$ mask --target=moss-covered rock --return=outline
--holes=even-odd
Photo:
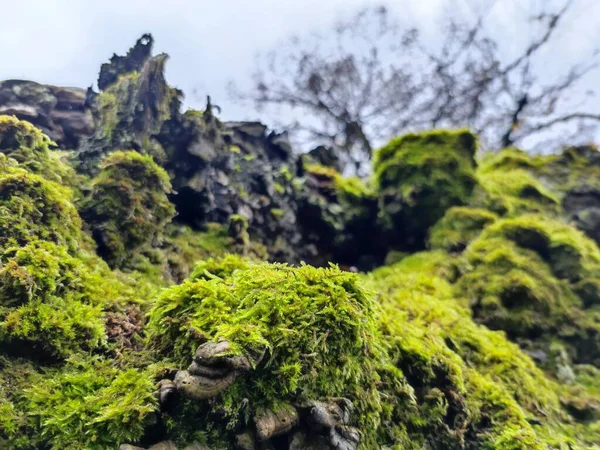
[[[23,402],[28,413],[34,420],[39,434],[40,446],[54,450],[69,448],[97,450],[116,448],[119,442],[138,441],[144,434],[145,430],[156,422],[157,400],[153,394],[156,388],[152,368],[144,370],[131,368],[123,370],[106,360],[98,359],[73,359],[59,370],[50,370],[41,376],[24,393],[26,398]]]
[[[142,153],[152,155],[157,162],[165,163],[166,154],[158,137],[165,122],[169,120],[173,112],[179,109],[181,92],[169,86],[166,82],[164,75],[165,64],[168,57],[166,54],[151,56],[153,41],[152,36],[146,35],[141,37],[125,57],[114,55],[110,64],[104,64],[99,81],[100,94],[91,95],[91,108],[94,118],[95,130],[93,135],[82,140],[78,150],[78,169],[87,174],[97,173],[99,163],[107,154],[120,149],[131,148]]]
[[[0,115],[0,152],[17,161],[21,167],[33,173],[40,175],[48,180],[64,184],[70,184],[74,176],[74,170],[63,161],[59,152],[50,150],[50,146],[56,145],[38,129],[28,122],[19,120],[13,116]]]
[[[528,347],[547,349],[553,340],[559,339],[570,348],[570,354],[573,359],[580,362],[599,361],[598,333],[600,329],[600,316],[595,308],[596,282],[599,272],[600,253],[595,244],[572,226],[539,216],[522,216],[515,219],[500,220],[487,228],[465,251],[461,277],[457,284],[457,290],[467,299],[476,319],[492,328],[506,331],[511,338]]]
[[[439,249],[451,252],[462,251],[472,241],[479,235],[484,228],[497,220],[498,216],[492,212],[484,209],[465,207],[454,207],[449,209],[443,217],[430,230],[428,244],[431,249]]]
[[[88,246],[88,239],[81,233],[81,220],[72,202],[72,192],[68,188],[45,179],[22,168],[13,161],[0,154],[0,248],[4,249],[14,246],[20,246],[36,240],[48,240],[67,247],[73,251],[80,246]]]
[[[560,201],[558,196],[545,187],[532,175],[522,169],[517,169],[509,171],[499,170],[486,171],[482,170],[478,172],[479,187],[475,191],[472,204],[481,206],[504,216],[517,216],[521,214],[532,213],[558,214],[560,210]]]
[[[411,134],[397,138],[376,152],[373,163],[374,173],[378,192],[382,224],[393,239],[392,244],[402,245],[408,248],[423,248],[428,229],[440,219],[449,207],[466,205],[476,184],[475,173],[475,153],[478,139],[467,130],[449,131],[441,130],[417,134]]]
[[[575,419],[561,405],[561,400],[572,395],[572,391],[561,386],[543,374],[529,357],[501,334],[472,323],[469,310],[460,306],[461,300],[448,280],[456,277],[452,261],[442,251],[412,255],[394,266],[377,270],[367,277],[367,286],[375,291],[383,309],[382,328],[391,345],[390,354],[396,367],[400,369],[414,389],[416,402],[411,420],[416,420],[422,434],[410,434],[410,443],[399,448],[421,448],[425,445],[435,448],[499,448],[536,449],[571,447],[576,448],[592,448],[599,436],[596,424]],[[402,423],[407,415],[407,410],[395,410],[395,424]],[[579,384],[589,398],[594,398],[594,392]]]
[[[373,265],[377,253],[376,242],[376,226],[377,204],[376,196],[368,184],[357,178],[345,178],[333,168],[315,164],[307,164],[305,168],[305,181],[299,190],[298,209],[297,217],[305,240],[314,244],[320,259],[314,258],[315,264],[326,265],[329,260],[350,266],[368,267]]]
[[[335,448],[307,412],[340,408],[347,416],[344,435],[348,438],[356,427],[360,448],[486,448],[543,449],[571,445],[575,448],[590,448],[599,435],[597,429],[570,411],[583,401],[594,402],[593,391],[579,382],[564,389],[540,370],[530,358],[501,334],[474,323],[449,282],[457,270],[443,251],[411,256],[392,267],[380,269],[362,280],[376,295],[378,308],[360,286],[358,276],[335,269],[291,268],[285,266],[248,263],[234,256],[201,264],[190,280],[164,293],[151,313],[149,328],[154,349],[169,358],[166,364],[181,368],[171,385],[181,396],[164,416],[169,428],[165,436],[181,444],[199,441],[209,445],[231,446],[238,438],[305,442],[308,436],[320,439],[325,448]],[[331,398],[346,398],[347,405],[329,403]]]
[[[0,258],[2,263],[0,274],[2,285],[0,292],[0,303],[2,307],[2,319],[0,326],[3,342],[22,341],[29,343],[35,353],[35,347],[41,347],[45,350],[63,356],[73,349],[82,346],[90,348],[97,346],[104,336],[104,326],[99,305],[104,299],[99,276],[94,277],[83,262],[69,255],[65,248],[49,242],[39,241],[23,247],[7,249]]]
[[[374,305],[358,284],[355,274],[341,272],[338,268],[318,269],[307,266],[292,268],[281,265],[247,263],[230,256],[221,263],[211,262],[198,267],[189,281],[164,293],[150,313],[149,332],[155,348],[172,359],[180,368],[190,364],[198,347],[207,342],[225,342],[220,358],[263,355],[245,369],[252,371],[248,375],[229,379],[229,388],[221,390],[227,383],[219,379],[230,376],[224,373],[212,381],[222,381],[220,395],[205,406],[200,403],[176,420],[188,421],[173,429],[175,434],[194,426],[196,432],[218,428],[224,413],[232,433],[221,432],[221,438],[234,440],[235,434],[244,431],[247,421],[253,419],[260,410],[276,411],[285,403],[301,409],[313,401],[325,401],[329,398],[345,397],[355,406],[352,423],[365,429],[364,443],[373,446],[379,421],[380,398],[376,388],[378,377],[376,368],[383,363],[383,352],[374,319]],[[196,422],[192,414],[205,419]]]
[[[113,266],[121,266],[129,260],[137,250],[144,246],[160,241],[165,227],[175,214],[175,209],[167,197],[171,190],[171,185],[167,173],[153,161],[152,157],[132,151],[112,153],[103,160],[100,173],[92,181],[92,189],[82,206],[82,215],[91,228],[92,234],[98,245],[98,253]]]

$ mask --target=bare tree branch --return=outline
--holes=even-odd
[[[550,10],[546,2],[532,19],[539,27],[537,36],[524,43],[523,49],[508,61],[501,56],[498,43],[486,32],[486,20],[497,2],[493,0],[470,25],[463,18],[451,17],[447,21],[441,48],[432,50],[421,42],[419,29],[401,26],[384,6],[367,7],[345,20],[338,21],[328,34],[297,37],[262,58],[253,77],[255,88],[248,92],[235,92],[236,100],[253,102],[257,107],[275,107],[279,118],[293,117],[286,128],[315,145],[325,142],[336,147],[348,165],[354,166],[369,159],[374,145],[399,133],[433,127],[451,127],[468,126],[478,132],[486,145],[493,148],[518,144],[525,139],[547,133],[556,127],[584,121],[589,128],[600,121],[594,112],[570,112],[564,108],[573,108],[575,94],[585,77],[598,69],[600,57],[597,52],[569,67],[555,81],[543,83],[537,59],[554,44],[553,38],[566,21],[574,0],[566,0],[557,11]],[[291,110],[298,111],[303,120],[297,120]],[[526,23],[528,17],[516,17]]]

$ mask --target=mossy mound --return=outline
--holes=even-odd
[[[451,252],[461,251],[472,241],[479,235],[484,228],[498,219],[497,215],[487,210],[467,207],[454,207],[449,209],[443,217],[431,228],[429,233],[428,244],[431,249],[439,249]]]
[[[31,172],[42,176],[48,180],[69,185],[75,175],[72,168],[62,160],[59,152],[50,150],[50,146],[56,145],[38,129],[28,122],[19,120],[13,116],[0,115],[0,152],[17,161],[21,167]]]
[[[532,250],[546,260],[556,277],[574,282],[597,273],[600,268],[600,249],[588,238],[574,227],[558,220],[532,215],[525,215],[518,218],[505,220],[496,223],[487,230],[486,237],[504,237],[514,242],[520,247]]]
[[[4,249],[14,246],[20,246],[36,240],[48,240],[67,247],[73,251],[81,245],[86,246],[89,241],[81,232],[81,220],[72,202],[72,193],[68,188],[45,179],[22,168],[13,160],[0,155],[0,248]]]
[[[165,227],[175,214],[175,208],[169,201],[168,196],[171,192],[171,185],[167,173],[153,161],[151,156],[131,151],[127,152],[115,152],[109,155],[102,161],[99,174],[92,180],[92,189],[82,206],[82,215],[91,228],[92,234],[98,245],[98,253],[113,267],[122,266],[143,246],[152,244],[161,240]]]
[[[548,157],[541,155],[533,155],[516,148],[507,148],[497,152],[489,154],[483,156],[480,163],[480,170],[483,172],[502,170],[508,172],[516,170],[530,170],[535,171],[542,168],[547,165]]]
[[[146,429],[156,423],[157,399],[153,394],[155,390],[155,373],[152,369],[120,368],[109,361],[98,358],[70,360],[61,370],[50,370],[39,377],[31,387],[25,390],[24,404],[28,414],[32,417],[41,436],[41,444],[46,448],[56,450],[68,448],[97,450],[115,448],[118,443],[130,441],[138,441],[144,434]]]
[[[374,174],[378,192],[380,207],[379,212],[384,228],[391,232],[398,241],[409,247],[423,248],[427,230],[442,217],[448,208],[467,204],[476,182],[475,175],[475,153],[477,145],[477,138],[467,130],[449,131],[441,130],[408,135],[395,139],[376,152],[373,163]]]
[[[380,398],[376,388],[378,377],[376,369],[383,361],[384,353],[377,335],[372,302],[358,285],[356,275],[345,273],[336,268],[318,269],[307,266],[292,268],[283,265],[245,262],[231,255],[221,262],[209,261],[198,266],[189,280],[163,294],[151,311],[148,330],[155,349],[169,357],[181,367],[190,363],[198,347],[206,342],[227,342],[227,348],[219,357],[245,357],[251,354],[254,361],[247,376],[241,376],[211,402],[179,413],[178,421],[188,421],[175,427],[174,434],[189,430],[193,434],[178,439],[191,439],[201,432],[219,428],[222,439],[233,439],[236,433],[242,433],[259,411],[274,411],[286,404],[300,408],[316,400],[324,401],[330,398],[345,397],[353,403],[357,411],[353,422],[366,429],[365,443],[374,444],[378,420]],[[227,433],[221,426],[224,414],[232,433]]]
[[[580,383],[564,389],[538,369],[533,361],[499,332],[495,332],[473,322],[448,280],[454,277],[457,269],[442,251],[409,256],[400,263],[363,277],[367,288],[376,293],[378,308],[363,290],[358,276],[334,268],[322,269],[250,263],[233,256],[200,264],[191,279],[163,294],[150,314],[149,331],[154,350],[170,357],[166,365],[189,366],[188,371],[180,371],[174,380],[184,396],[163,416],[170,428],[166,436],[182,444],[197,442],[228,447],[245,435],[252,441],[260,432],[266,410],[276,422],[283,417],[294,422],[281,433],[292,439],[311,431],[302,409],[333,397],[348,399],[354,405],[346,426],[357,428],[360,438],[359,448],[478,448],[544,449],[570,445],[574,448],[589,448],[600,436],[597,430],[568,412],[567,402],[594,401],[588,388]],[[238,368],[233,379],[224,378],[230,364]],[[208,347],[220,351],[214,356],[205,356]],[[224,372],[205,378],[215,367]]]
[[[558,214],[560,210],[560,200],[558,196],[546,188],[532,175],[522,169],[508,170],[478,171],[479,186],[475,192],[472,204],[486,208],[503,216],[517,216],[521,214],[532,213]]]
[[[391,345],[390,352],[394,364],[405,376],[414,389],[417,409],[421,414],[422,436],[412,434],[410,443],[398,448],[463,448],[510,449],[592,448],[600,436],[596,425],[571,417],[561,403],[578,389],[594,402],[593,392],[583,386],[564,388],[543,374],[529,357],[500,333],[472,323],[469,310],[460,306],[461,300],[455,296],[455,288],[446,280],[454,278],[455,272],[452,262],[442,251],[411,255],[396,265],[376,270],[367,279],[367,287],[375,290],[383,309],[382,328]],[[405,411],[399,410],[394,423],[399,423]]]
[[[600,316],[594,308],[600,257],[599,250],[593,242],[573,227],[561,222],[537,216],[522,216],[515,219],[503,219],[489,226],[465,251],[462,276],[457,284],[457,290],[467,299],[476,319],[494,329],[505,330],[509,336],[526,346],[548,349],[549,343],[558,339],[570,347],[570,354],[573,359],[580,362],[598,361],[599,347]]]
[[[146,429],[156,423],[157,401],[153,394],[155,387],[155,369],[123,368],[109,360],[97,357],[78,357],[72,358],[62,366],[42,368],[24,359],[0,359],[0,409],[3,413],[0,423],[0,443],[5,449],[25,450],[35,448],[54,450],[65,449],[84,449],[97,450],[118,448],[118,442],[139,440]]]
[[[1,264],[0,275],[0,339],[4,347],[12,352],[63,358],[79,350],[88,350],[98,347],[106,338],[102,307],[108,303],[114,288],[106,285],[103,279],[108,271],[100,265],[95,268],[68,254],[67,249],[48,242],[38,241],[23,247],[6,249],[0,257]]]

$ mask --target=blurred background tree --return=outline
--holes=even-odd
[[[249,90],[230,85],[231,98],[280,118],[278,126],[290,131],[298,142],[312,145],[323,144],[332,147],[339,155],[347,172],[367,173],[373,148],[391,137],[405,132],[440,127],[468,127],[479,134],[484,148],[491,149],[520,145],[526,141],[546,150],[583,139],[600,126],[600,112],[587,110],[585,98],[594,94],[581,82],[598,68],[599,54],[595,51],[576,62],[560,65],[551,64],[553,47],[560,39],[560,29],[577,28],[577,17],[569,14],[574,0],[531,2],[513,17],[515,29],[528,31],[519,39],[511,39],[508,53],[487,26],[498,0],[472,1],[468,4],[476,19],[462,15],[454,2],[447,2],[447,19],[433,45],[424,38],[421,28],[408,26],[384,5],[369,6],[340,20],[326,32],[294,36],[286,43],[259,57]]]

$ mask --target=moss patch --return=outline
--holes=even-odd
[[[473,240],[478,236],[485,227],[497,220],[498,216],[490,211],[483,209],[464,207],[454,207],[449,209],[439,222],[431,228],[428,241],[429,247],[433,249],[440,249],[452,252],[461,251]]]
[[[165,227],[175,214],[175,209],[166,196],[171,192],[171,185],[167,173],[153,161],[152,157],[135,152],[113,152],[102,161],[100,174],[92,180],[92,191],[82,205],[82,215],[91,228],[94,237],[98,245],[99,254],[113,266],[121,266],[131,258],[134,252],[145,245],[160,241]]]
[[[17,161],[21,167],[31,172],[42,176],[48,180],[69,185],[73,180],[74,170],[63,161],[59,152],[49,149],[56,146],[51,140],[38,129],[28,122],[19,120],[13,116],[0,115],[0,152]]]
[[[380,216],[383,225],[397,241],[409,247],[423,248],[427,230],[442,217],[448,208],[467,204],[476,182],[474,171],[477,140],[473,134],[466,130],[451,131],[441,130],[416,134],[409,134],[393,140],[375,153],[373,165],[380,206]]]

